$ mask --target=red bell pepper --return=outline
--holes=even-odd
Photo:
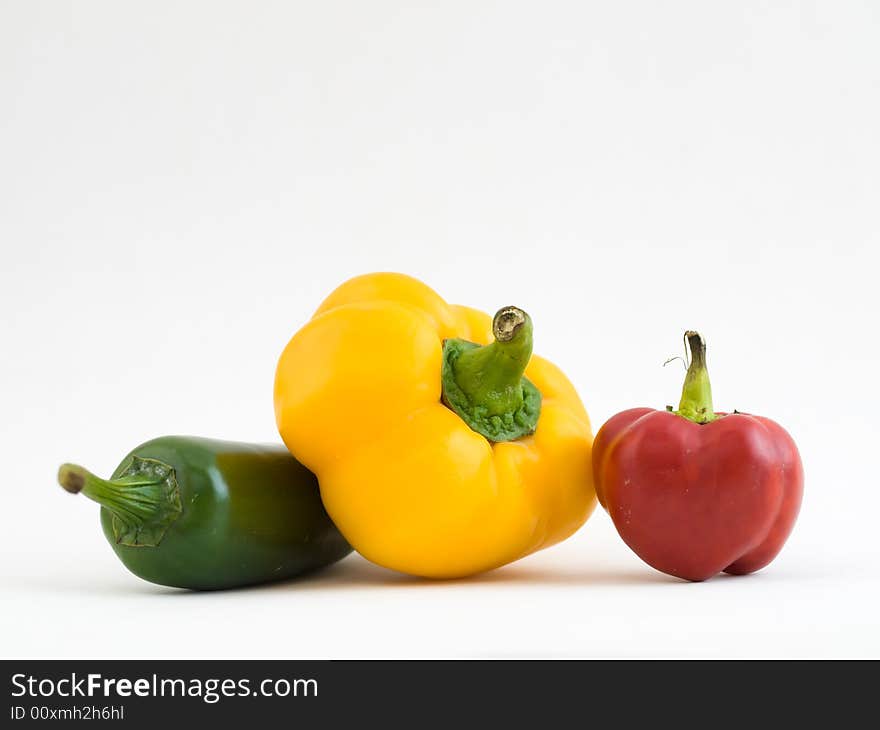
[[[660,571],[692,581],[702,581],[718,573],[745,574],[761,569],[775,558],[792,530],[802,501],[803,469],[797,447],[787,431],[770,419],[736,412],[732,414],[714,413],[703,338],[696,332],[685,333],[692,354],[678,411],[635,408],[616,414],[600,429],[593,446],[594,479],[599,500],[611,517],[622,539],[646,562]]]

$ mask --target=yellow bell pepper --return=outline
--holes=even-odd
[[[491,319],[480,311],[446,303],[437,293],[411,276],[379,272],[346,281],[326,299],[309,322],[290,340],[277,365],[274,396],[276,418],[281,437],[295,457],[318,475],[324,506],[345,537],[364,557],[380,565],[414,575],[438,578],[460,577],[495,568],[565,539],[581,527],[596,505],[591,472],[592,435],[588,416],[573,386],[554,364],[532,354],[532,325],[527,313],[508,306]]]

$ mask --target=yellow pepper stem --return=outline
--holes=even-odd
[[[474,430],[492,441],[509,441],[534,433],[540,413],[541,393],[523,374],[532,354],[533,328],[531,319],[527,313],[516,307],[505,307],[498,311],[493,320],[494,343],[482,346],[462,340],[451,339],[444,342],[442,380],[443,402],[456,413]]]

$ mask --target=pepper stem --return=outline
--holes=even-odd
[[[471,428],[492,441],[509,441],[534,433],[540,412],[541,394],[523,375],[532,354],[533,338],[533,327],[530,315],[516,307],[504,307],[495,314],[492,328],[495,341],[483,347],[463,340],[450,339],[444,342],[442,381],[443,402],[463,419]]]
[[[74,494],[80,493],[99,504],[113,515],[112,526],[117,543],[133,546],[154,546],[158,544],[171,524],[182,512],[178,487],[173,469],[167,465],[154,460],[134,457],[118,478],[105,480],[78,465],[66,463],[59,468],[58,482],[67,491]]]
[[[713,410],[711,386],[706,365],[706,345],[702,336],[694,331],[687,331],[685,335],[691,354],[691,361],[686,374],[678,411],[678,415],[700,424],[711,422],[717,418]]]

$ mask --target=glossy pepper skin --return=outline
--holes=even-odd
[[[733,574],[747,574],[763,568],[776,557],[792,530],[801,504],[804,474],[796,443],[780,425],[767,418],[740,413],[713,413],[711,391],[705,365],[705,345],[698,333],[688,332],[692,357],[678,413],[637,407],[615,415],[598,431],[593,450],[594,475],[599,500],[612,518],[621,538],[646,562],[662,572],[693,581],[702,581],[722,571]]]
[[[109,480],[100,479],[78,465],[64,464],[59,471],[59,483],[71,493],[81,492],[101,505],[101,522],[105,536],[124,565],[136,575],[155,584],[198,590],[231,588],[287,578],[333,563],[352,551],[321,505],[316,478],[280,445],[258,445],[183,436],[167,436],[151,440],[135,448],[122,461]]]
[[[492,320],[480,311],[448,304],[429,287],[406,275],[381,273],[358,277],[341,285],[321,305],[312,319],[290,341],[279,360],[275,383],[275,413],[281,437],[294,455],[318,475],[324,505],[353,548],[378,565],[420,576],[451,579],[495,568],[567,538],[584,523],[596,504],[590,465],[591,432],[588,416],[573,386],[553,364],[531,354],[532,321],[517,307],[504,308]]]

